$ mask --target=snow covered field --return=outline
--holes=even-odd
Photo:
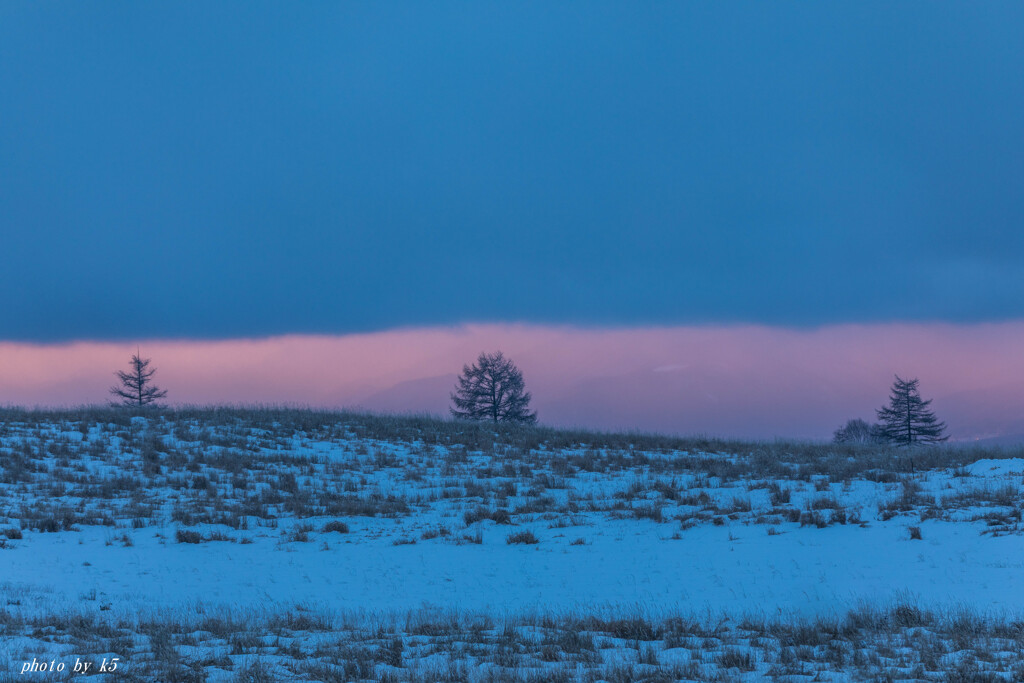
[[[907,452],[783,443],[745,444],[639,435],[606,435],[535,429],[495,429],[419,418],[390,418],[293,410],[180,410],[135,417],[113,410],[85,409],[58,413],[7,411],[0,417],[0,601],[0,671],[14,680],[71,678],[75,662],[120,661],[110,680],[563,680],[872,679],[884,675],[943,680],[952,676],[1021,676],[1024,647],[1024,537],[1020,534],[1024,461],[1012,453],[949,448]],[[19,673],[33,659],[67,665],[63,672]]]

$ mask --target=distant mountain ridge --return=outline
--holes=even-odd
[[[790,438],[827,439],[845,420],[856,417],[874,421],[874,411],[887,399],[888,387],[866,382],[852,386],[791,367],[775,368],[769,373],[752,373],[727,367],[675,364],[559,381],[552,377],[528,384],[543,423],[559,426],[648,431],[676,434],[703,434],[755,438]],[[1024,417],[1007,416],[1005,407],[1024,395],[1024,385],[1009,384],[999,387],[958,392],[934,397],[933,410],[948,424],[951,441],[1007,445],[1024,443]],[[456,373],[407,380],[354,399],[351,403],[374,412],[447,414]],[[737,424],[738,415],[744,415],[743,424]]]

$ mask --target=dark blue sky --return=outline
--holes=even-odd
[[[209,337],[342,332],[469,321],[519,321],[603,325],[751,322],[786,325],[902,320],[997,321],[1024,315],[1024,3],[543,3],[2,3],[0,22],[0,338],[45,341],[81,338]]]

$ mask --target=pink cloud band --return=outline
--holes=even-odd
[[[1024,355],[1024,322],[970,325],[928,324],[843,325],[806,330],[745,326],[591,329],[521,325],[470,325],[335,336],[292,336],[214,341],[142,341],[142,355],[153,359],[158,382],[177,403],[289,403],[402,411],[445,412],[455,375],[482,351],[501,349],[521,367],[543,423],[611,429],[634,429],[747,437],[825,437],[847,417],[873,418],[873,410],[885,401],[893,373],[920,378],[923,396],[936,398],[933,407],[958,438],[970,438],[1024,431]],[[0,402],[21,405],[59,405],[104,402],[115,370],[124,368],[137,343],[83,341],[57,345],[0,342]]]

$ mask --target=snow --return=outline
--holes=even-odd
[[[1024,459],[1020,458],[1009,458],[1001,460],[985,459],[979,460],[965,467],[965,470],[974,476],[995,477],[1004,477],[1008,475],[1024,475]]]
[[[392,545],[410,526],[383,519],[352,530],[343,541],[316,533],[316,541],[281,543],[279,533],[251,533],[252,543],[207,542],[200,544],[174,544],[171,528],[130,533],[134,546],[106,545],[110,531],[86,526],[81,531],[39,535],[16,551],[3,553],[4,592],[31,587],[57,603],[134,610],[139,603],[155,609],[174,608],[197,601],[264,608],[302,603],[340,610],[395,611],[432,604],[474,611],[543,609],[574,612],[597,606],[636,605],[648,611],[673,610],[727,612],[842,613],[866,600],[888,603],[909,592],[929,606],[967,604],[982,608],[1024,610],[1024,596],[1015,583],[1024,568],[1024,538],[1016,535],[987,538],[970,525],[931,521],[920,524],[924,541],[910,541],[906,521],[818,529],[794,525],[771,537],[759,526],[694,527],[673,540],[664,525],[620,520],[568,529],[531,525],[541,542],[535,546],[507,545],[504,540],[510,529],[485,522],[484,544],[454,545],[435,539],[408,545]],[[587,545],[570,545],[581,536]]]
[[[76,431],[56,426],[10,431],[0,440],[12,459],[22,443],[50,439],[54,447],[24,449],[27,465],[3,481],[0,534],[37,506],[60,505],[79,514],[106,513],[111,524],[78,523],[54,532],[39,532],[28,523],[0,549],[0,602],[9,613],[29,616],[75,612],[114,618],[211,611],[286,613],[299,605],[314,611],[371,615],[433,608],[494,615],[539,613],[584,614],[635,610],[646,615],[701,614],[778,617],[840,616],[862,605],[920,604],[930,609],[970,608],[987,614],[1024,614],[1024,594],[1016,580],[1024,571],[1024,538],[1020,526],[1022,458],[985,459],[924,471],[874,471],[845,479],[817,474],[764,480],[744,468],[742,454],[648,453],[639,465],[589,471],[547,468],[543,459],[334,434],[212,433],[216,443],[245,443],[246,452],[189,440],[198,436],[162,437],[169,451],[207,454],[201,462],[162,456],[159,479],[147,479],[131,433],[93,427]],[[241,527],[182,521],[181,510],[197,514],[220,498],[257,499],[287,474],[300,492],[326,487],[375,501],[392,494],[408,502],[408,512],[388,516],[288,514],[285,503],[270,504],[273,519],[250,515]],[[120,495],[110,487],[86,491],[77,484],[130,476],[144,482],[143,488]],[[466,520],[464,515],[478,507],[508,509],[512,524]],[[507,536],[528,529],[540,540],[534,545],[509,544]],[[139,520],[130,506],[154,502],[153,516]],[[194,531],[206,539],[200,543],[177,542],[178,530]],[[9,640],[10,653],[31,651],[22,636]],[[345,521],[349,533],[324,532],[330,521]],[[659,507],[662,522],[644,517],[644,506]],[[230,463],[242,453],[248,466],[239,472]],[[131,428],[144,431],[154,426],[136,421]],[[495,492],[505,487],[511,492],[500,501]],[[911,527],[919,528],[921,540],[911,540]]]

